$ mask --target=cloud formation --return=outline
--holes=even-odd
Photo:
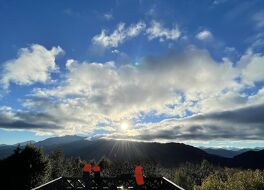
[[[126,27],[125,23],[120,23],[114,31],[110,34],[105,30],[102,30],[100,34],[97,35],[92,38],[92,41],[94,45],[98,45],[105,48],[113,47],[117,47],[121,44],[126,40],[135,37],[144,32],[145,35],[147,35],[149,40],[158,39],[161,41],[168,40],[176,40],[180,37],[181,33],[178,27],[176,25],[173,29],[165,28],[162,25],[162,24],[156,21],[152,21],[149,27],[145,22],[139,21],[141,22],[135,23],[137,24],[132,24],[128,27]]]
[[[263,55],[248,50],[235,64],[226,58],[221,61],[214,60],[206,50],[201,50],[191,45],[180,51],[173,51],[161,56],[144,58],[138,65],[128,64],[119,65],[112,61],[103,63],[82,61],[68,59],[65,65],[66,69],[63,80],[57,83],[51,88],[36,88],[23,101],[23,107],[26,111],[1,108],[1,128],[12,129],[25,129],[35,131],[40,134],[52,133],[57,135],[83,133],[91,136],[97,129],[107,132],[100,135],[105,138],[126,138],[142,140],[170,140],[177,139],[183,140],[194,139],[198,140],[203,139],[261,139],[263,121],[261,117],[263,110],[263,88],[253,95],[244,95],[244,88],[254,87],[255,82],[264,80],[262,76]],[[132,127],[125,132],[120,132],[118,126],[124,121],[132,121]],[[176,119],[162,119],[156,122],[144,122],[144,116],[151,115],[152,118],[163,116]]]
[[[36,82],[46,83],[51,79],[50,76],[51,73],[56,71],[57,67],[55,61],[56,56],[64,52],[61,47],[53,47],[49,50],[42,46],[37,44],[33,44],[28,48],[23,48],[19,50],[17,58],[10,60],[6,61],[3,65],[3,71],[1,74],[0,82],[6,90],[8,88],[10,83],[12,82],[19,85],[29,85]]]
[[[42,129],[47,130],[51,129],[54,130],[58,128],[60,128],[57,124],[58,120],[49,114],[32,112],[18,111],[14,111],[12,108],[8,107],[0,107],[0,124],[1,128],[10,129],[29,129],[40,130]]]
[[[148,34],[148,38],[151,40],[157,38],[161,41],[168,40],[176,40],[180,37],[181,33],[178,27],[176,25],[175,27],[171,29],[165,28],[161,25],[162,24],[156,21],[154,21],[150,24],[152,25],[148,28],[147,27],[146,33]]]
[[[91,111],[100,113],[108,117],[121,119],[123,117],[127,117],[131,114],[135,114],[141,111],[147,112],[153,109],[161,110],[166,109],[166,104],[174,104],[181,97],[180,92],[185,94],[186,98],[193,99],[198,94],[202,97],[210,94],[213,96],[226,88],[232,88],[236,86],[236,82],[232,79],[235,77],[235,70],[228,62],[218,63],[211,58],[207,52],[193,47],[190,47],[180,53],[174,52],[162,57],[153,57],[147,58],[139,66],[129,65],[116,66],[114,62],[100,63],[93,63],[85,62],[81,63],[69,59],[66,65],[68,69],[68,73],[64,84],[53,89],[35,89],[34,94],[41,97],[58,97],[63,98],[71,96],[83,102],[87,102]],[[218,81],[219,85],[215,85]]]
[[[264,104],[260,105],[256,105],[248,106],[243,108],[220,112],[216,112],[205,114],[200,114],[192,117],[188,117],[183,119],[171,119],[165,120],[159,123],[154,123],[141,129],[145,131],[139,133],[132,138],[143,140],[202,140],[206,141],[211,140],[221,140],[225,139],[236,140],[264,140],[264,120],[263,116],[264,112]]]
[[[102,16],[107,20],[112,20],[113,19],[113,15],[110,13],[106,13]]]
[[[125,25],[125,23],[120,23],[117,27],[112,33],[108,35],[106,31],[107,30],[102,30],[100,34],[93,37],[92,42],[96,45],[98,45],[106,48],[109,47],[116,47],[120,44],[121,44],[126,40],[130,38],[132,38],[136,36],[145,29],[146,26],[144,22],[138,22],[138,23],[130,25],[130,26],[126,28]]]
[[[196,34],[196,38],[200,40],[208,40],[213,38],[213,37],[212,33],[208,30],[204,30]]]
[[[242,81],[246,84],[250,85],[254,85],[254,82],[259,82],[264,80],[264,57],[263,55],[259,53],[255,54],[251,51],[253,50],[249,50],[241,57],[240,62],[240,66],[242,71],[241,74]]]

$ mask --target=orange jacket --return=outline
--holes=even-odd
[[[135,170],[136,184],[139,185],[143,185],[144,184],[144,180],[142,172],[143,168],[142,166],[137,166],[136,165]]]
[[[93,168],[93,171],[96,172],[100,172],[101,168],[100,170],[100,166],[95,165]]]
[[[85,164],[83,168],[83,171],[86,172],[91,172],[91,165],[89,164]]]

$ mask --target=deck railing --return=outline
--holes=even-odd
[[[95,190],[93,189],[100,190],[107,189],[112,190],[123,189],[123,190],[127,189],[146,190],[184,190],[184,189],[171,181],[164,177],[147,177],[142,174],[143,167],[139,166],[135,166],[135,175],[127,174],[123,174],[116,177],[101,177],[101,168],[96,165],[92,168],[90,164],[85,164],[83,168],[83,174],[82,178],[72,177],[60,177],[42,185],[37,187],[30,190]]]
[[[177,185],[166,178],[164,177],[145,177],[144,180],[144,185],[140,187],[136,185],[135,180],[135,178],[127,176],[122,176],[113,178],[109,177],[101,177],[98,181],[93,178],[91,178],[88,182],[87,180],[83,178],[69,177],[60,177],[42,185],[32,189],[30,190],[85,190],[96,189],[100,190],[107,189],[113,190],[124,189],[122,190],[128,189],[132,189],[163,190],[184,190],[183,188]]]

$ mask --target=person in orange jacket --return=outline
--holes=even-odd
[[[85,188],[88,189],[91,187],[91,168],[92,170],[91,164],[85,164],[83,168],[83,179],[85,184]]]
[[[93,165],[94,178],[96,183],[100,186],[101,181],[100,174],[101,169],[100,166],[96,165],[94,167]]]
[[[142,171],[143,169],[143,167],[139,165],[135,167],[135,177],[137,188],[135,189],[142,189],[142,188],[144,184],[144,180]]]
[[[83,168],[83,172],[91,172],[91,168],[92,170],[91,165],[92,164],[85,164]]]

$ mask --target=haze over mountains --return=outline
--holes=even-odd
[[[233,158],[233,157],[251,150],[258,151],[262,149],[260,148],[253,148],[255,149],[245,148],[240,149],[234,148],[229,149],[219,148],[209,148],[199,147],[203,150],[210,154],[212,154],[220,156],[229,158]]]
[[[136,160],[149,160],[154,161],[166,167],[174,167],[186,162],[197,163],[201,162],[203,160],[207,160],[212,163],[217,165],[226,166],[248,168],[255,168],[264,169],[263,159],[264,161],[264,150],[254,151],[245,149],[241,150],[209,149],[203,150],[192,146],[179,143],[157,143],[153,142],[149,143],[143,142],[121,141],[115,140],[95,140],[91,141],[79,136],[66,136],[62,137],[57,137],[49,138],[45,140],[37,142],[29,141],[19,144],[23,147],[27,144],[33,144],[42,149],[47,153],[59,148],[62,149],[67,157],[79,157],[88,160],[98,160],[103,157],[109,158],[111,160],[123,160],[127,161]],[[18,145],[2,145],[0,148],[0,159],[9,156]],[[230,158],[233,154],[234,158]]]

